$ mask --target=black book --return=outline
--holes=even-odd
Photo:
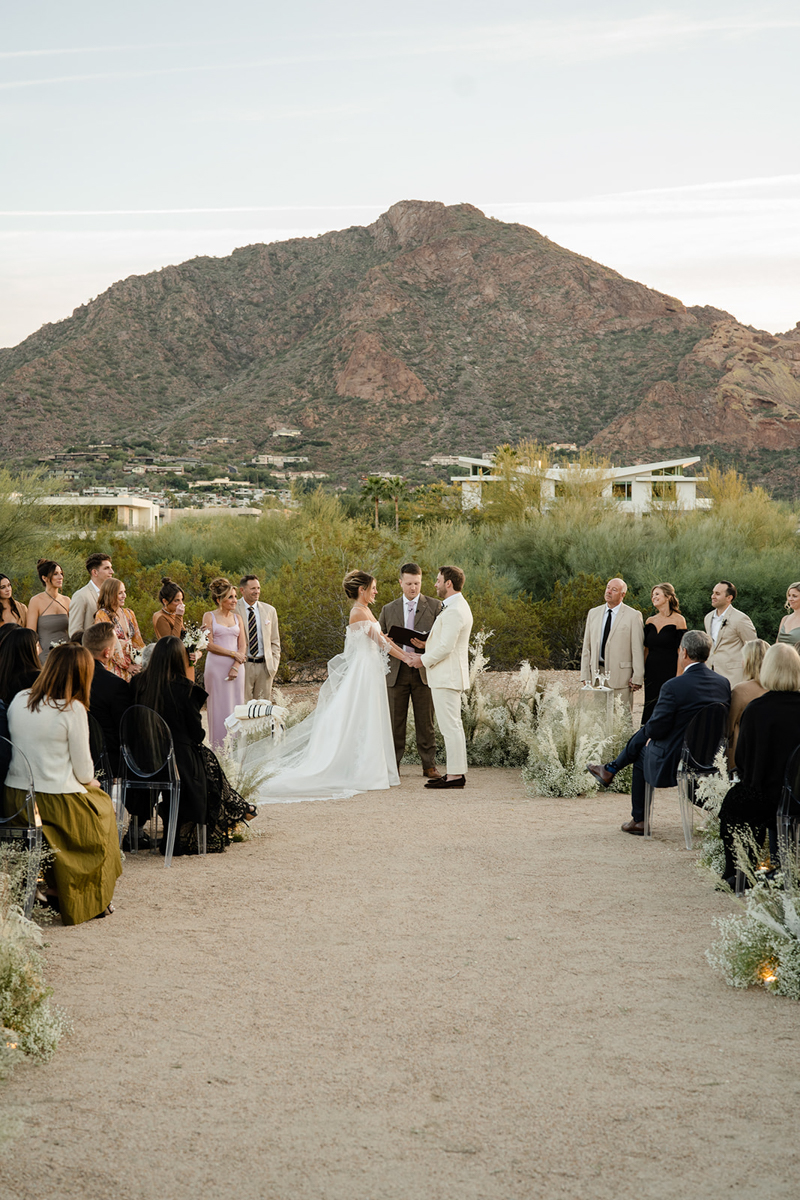
[[[412,647],[411,639],[413,638],[425,642],[429,636],[430,631],[418,631],[395,625],[390,628],[388,636],[397,646],[407,646]]]

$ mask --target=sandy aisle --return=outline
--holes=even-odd
[[[658,794],[655,838],[649,844],[618,832],[628,800],[614,796],[572,801],[528,800],[517,771],[473,770],[465,793],[426,793],[414,768],[404,768],[402,788],[345,801],[272,807],[262,836],[206,861],[177,859],[169,872],[149,854],[127,859],[113,919],[50,932],[49,979],[76,1026],[48,1067],[21,1067],[1,1094],[20,1119],[23,1133],[0,1157],[1,1200],[211,1200],[529,1200],[533,1197],[641,1198],[798,1196],[796,1119],[800,1005],[758,992],[735,993],[710,973],[702,954],[713,938],[710,919],[732,907],[698,875],[682,845],[675,793]]]

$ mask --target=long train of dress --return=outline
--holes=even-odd
[[[258,790],[257,803],[286,803],[304,800],[343,799],[364,791],[383,790],[399,784],[384,675],[388,674],[388,654],[377,621],[361,621],[347,626],[344,652],[328,662],[328,676],[320,691],[316,708],[309,717],[289,730],[281,743],[265,739],[248,746],[242,758],[246,767],[263,766],[270,775]]]

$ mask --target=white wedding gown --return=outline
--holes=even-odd
[[[347,626],[344,652],[328,662],[328,678],[321,687],[316,708],[304,721],[290,729],[281,743],[268,738],[248,746],[244,755],[244,767],[264,766],[270,775],[257,791],[257,804],[348,798],[364,791],[382,790],[399,784],[386,688],[389,655],[377,621],[360,621]]]

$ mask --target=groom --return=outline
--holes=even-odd
[[[444,606],[433,626],[422,654],[412,655],[413,665],[425,668],[438,724],[445,742],[447,773],[444,777],[428,779],[425,788],[461,788],[465,787],[467,766],[466,743],[461,716],[461,693],[469,688],[468,645],[473,622],[472,612],[462,593],[466,575],[459,567],[443,566],[439,570],[434,590]]]

